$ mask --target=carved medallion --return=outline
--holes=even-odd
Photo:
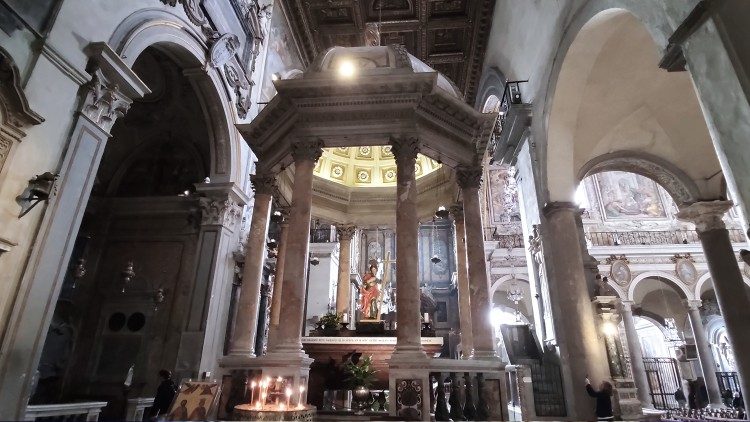
[[[694,284],[697,280],[697,270],[695,266],[690,258],[681,258],[676,260],[675,265],[675,271],[678,276],[681,280],[687,284]]]
[[[632,276],[631,271],[626,260],[616,260],[611,263],[610,276],[615,282],[621,285],[626,285],[632,280]]]
[[[239,40],[235,34],[228,33],[223,35],[212,44],[210,51],[210,63],[212,66],[217,68],[222,66],[230,60],[234,56],[240,45]]]

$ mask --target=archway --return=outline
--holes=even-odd
[[[576,179],[598,169],[625,169],[643,174],[668,185],[678,203],[721,197],[721,168],[688,73],[668,73],[658,69],[659,49],[648,31],[632,14],[620,9],[610,9],[596,15],[583,25],[564,54],[551,98],[547,131],[547,184],[550,201],[571,201],[574,195]]]

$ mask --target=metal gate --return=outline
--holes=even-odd
[[[658,409],[666,409],[677,408],[678,404],[674,398],[674,394],[677,389],[681,388],[681,384],[676,360],[672,358],[644,357],[643,360],[648,381],[649,387],[649,392],[654,406]]]
[[[728,389],[733,392],[740,391],[740,388],[738,376],[736,372],[716,372],[716,374],[720,390],[721,393]]]

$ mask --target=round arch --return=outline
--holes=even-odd
[[[497,98],[498,102],[502,99],[505,86],[507,80],[503,72],[502,72],[496,67],[485,68],[479,86],[478,94],[475,101],[475,108],[483,112],[488,101],[493,96]]]
[[[153,47],[167,55],[185,70],[185,75],[189,80],[200,102],[207,128],[211,152],[209,174],[212,182],[233,182],[242,183],[240,146],[241,138],[233,126],[236,122],[234,110],[226,105],[232,103],[219,70],[205,63],[208,47],[202,38],[190,23],[167,11],[154,9],[144,9],[131,14],[118,25],[107,43],[131,67],[146,48]]]
[[[667,284],[674,288],[677,293],[682,295],[684,299],[688,299],[689,300],[694,298],[693,293],[682,281],[678,279],[675,275],[660,271],[647,271],[637,275],[631,282],[628,288],[627,295],[627,299],[633,301],[635,297],[634,295],[636,287],[644,280],[650,278],[659,278]]]
[[[634,173],[649,178],[664,188],[678,206],[688,205],[700,200],[700,193],[694,182],[681,170],[671,163],[657,156],[643,152],[635,151],[620,151],[601,155],[587,162],[578,172],[577,180],[578,184],[586,177],[598,173],[609,171],[620,171]]]
[[[693,294],[695,298],[700,298],[701,294],[706,283],[712,283],[711,275],[708,271],[700,277],[696,283]],[[743,273],[741,274],[744,282],[747,286],[750,286],[750,279]],[[713,284],[707,289],[714,289]]]
[[[490,288],[489,297],[492,298],[498,289],[504,284],[512,279],[513,279],[513,275],[509,274],[503,276],[499,278],[494,282],[492,284]],[[526,274],[516,274],[515,279],[522,281],[528,284],[531,282]]]
[[[596,127],[597,123],[592,123],[584,129],[576,128],[579,117],[591,112],[590,95],[584,95],[589,86],[594,71],[600,80],[602,72],[608,69],[600,57],[624,57],[613,52],[624,47],[628,53],[634,50],[633,46],[615,40],[627,40],[635,37],[622,37],[623,33],[637,32],[640,45],[647,39],[655,47],[647,53],[658,57],[672,30],[667,23],[671,21],[669,11],[655,10],[652,6],[618,0],[590,2],[580,8],[565,30],[553,62],[543,104],[542,142],[547,144],[541,149],[543,186],[549,201],[572,201],[581,175],[591,172],[592,168],[581,168],[585,162],[590,166],[599,165],[600,169],[621,167],[652,178],[668,189],[678,204],[694,202],[698,198],[718,196],[720,181],[704,182],[695,167],[680,171],[675,164],[669,165],[666,174],[655,174],[647,169],[657,166],[642,157],[625,157],[633,150],[638,150],[684,167],[686,162],[695,162],[695,157],[686,155],[676,146],[675,139],[682,139],[676,133],[676,126],[651,118],[654,105],[629,94],[625,96],[631,102],[609,115],[609,121],[600,124],[608,130]],[[694,144],[700,146],[703,157],[708,150],[716,156],[705,120],[689,76],[683,73],[678,79],[671,79],[665,90],[678,93],[675,100],[690,96],[685,113],[696,118],[690,120],[701,126],[701,131],[695,131]],[[650,57],[637,55],[640,72],[628,83],[635,84],[651,72],[661,72]],[[581,130],[588,134],[588,138],[577,154],[573,147],[579,143]],[[714,172],[721,168],[717,159],[704,162]],[[603,91],[604,85],[591,85],[590,91],[599,98],[598,93]],[[628,161],[615,167],[614,158]],[[610,67],[620,62],[609,61]],[[620,156],[607,156],[612,153]],[[597,159],[592,157],[606,155]]]

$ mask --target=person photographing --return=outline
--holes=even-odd
[[[596,399],[596,406],[595,413],[598,421],[613,421],[614,417],[612,409],[612,400],[613,388],[612,384],[607,381],[602,381],[600,385],[599,390],[595,390],[591,385],[590,380],[586,377],[586,388],[588,395]]]

